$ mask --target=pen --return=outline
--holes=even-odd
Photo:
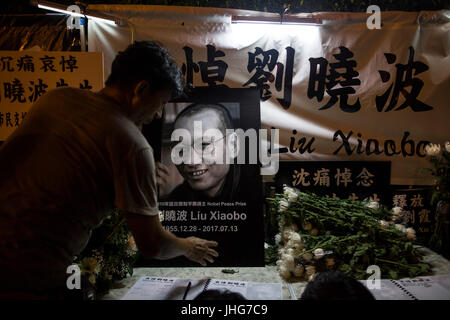
[[[186,300],[186,298],[187,294],[190,289],[191,285],[191,282],[189,281],[187,286],[182,300]]]

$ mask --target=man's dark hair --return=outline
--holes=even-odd
[[[176,98],[182,94],[184,87],[182,74],[179,68],[165,47],[158,43],[153,41],[136,41],[124,50],[118,53],[112,64],[112,68],[111,73],[105,83],[107,85],[116,85],[124,89],[128,88],[139,81],[148,80],[153,92],[161,90],[170,90],[172,93],[172,98]]]
[[[375,299],[368,289],[360,282],[339,272],[325,272],[323,273],[319,273],[313,281],[309,282],[302,294],[300,300],[375,300]]]
[[[227,290],[223,290],[209,289],[211,290],[207,290],[203,291],[194,298],[194,300],[247,300],[243,295],[237,292],[235,292]]]

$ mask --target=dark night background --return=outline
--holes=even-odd
[[[370,0],[366,1],[350,0],[298,0],[294,1],[290,0],[230,0],[226,1],[222,0],[162,0],[156,1],[134,0],[86,0],[80,2],[87,5],[90,4],[136,4],[159,5],[187,6],[210,7],[229,8],[271,12],[282,12],[285,5],[290,5],[291,9],[291,13],[306,12],[323,12],[332,11],[365,12],[368,5],[378,5],[382,11],[390,11],[394,10],[407,11],[435,10],[446,9],[450,9],[450,0]],[[45,11],[32,6],[29,0],[9,0],[1,3],[0,10],[0,14],[17,14],[44,13]],[[78,1],[68,0],[53,0],[53,2],[70,5],[71,4],[77,4]]]

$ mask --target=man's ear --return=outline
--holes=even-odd
[[[145,89],[149,88],[149,82],[146,80],[142,80],[138,82],[135,87],[134,92],[135,95],[142,95]]]

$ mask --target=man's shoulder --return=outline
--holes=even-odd
[[[44,109],[56,107],[59,109],[64,108],[70,108],[75,105],[84,105],[94,98],[94,93],[88,90],[69,87],[58,87],[60,88],[55,88],[48,91],[44,94],[37,100],[36,105],[40,108],[44,108]]]
[[[91,96],[93,93],[90,91],[85,89],[81,89],[72,87],[59,87],[49,90],[45,95],[44,93],[43,97],[56,97],[56,96],[60,97],[65,96],[76,97]]]

